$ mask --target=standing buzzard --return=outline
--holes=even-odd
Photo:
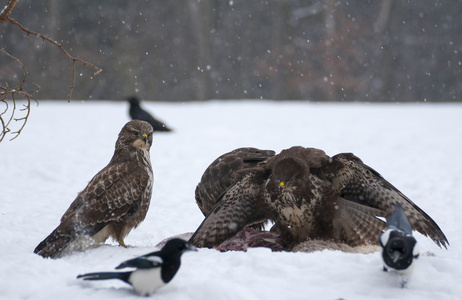
[[[437,245],[446,247],[448,241],[436,223],[422,210],[375,171],[351,153],[344,153],[329,157],[321,150],[311,148],[293,147],[267,159],[265,164],[252,168],[244,169],[238,181],[229,180],[230,185],[220,189],[224,191],[215,201],[216,203],[189,241],[200,247],[215,247],[239,233],[247,226],[269,220],[275,222],[271,230],[283,238],[291,246],[309,239],[316,239],[344,243],[351,246],[377,244],[378,237],[386,227],[386,223],[377,217],[385,218],[392,213],[396,204],[400,203],[413,228],[426,236],[430,236]],[[199,186],[213,186],[220,182],[227,182],[221,176],[234,176],[228,174],[226,167],[222,167],[223,172],[217,171],[215,176],[203,177]],[[228,155],[235,155],[234,151],[222,156],[221,162],[225,164]],[[213,163],[209,168],[215,168]]]
[[[140,102],[138,98],[133,96],[127,99],[130,104],[129,114],[132,119],[135,120],[142,120],[147,122],[150,123],[153,128],[154,131],[158,131],[165,132],[171,131],[172,130],[165,125],[165,124],[160,121],[156,119],[150,114],[146,111],[141,108],[140,106]]]
[[[124,126],[119,134],[115,147],[114,155],[108,165],[95,175],[84,190],[80,192],[62,217],[59,226],[44,240],[35,248],[34,252],[44,257],[58,257],[63,254],[75,250],[83,250],[102,243],[110,236],[122,246],[126,247],[124,240],[131,230],[143,221],[148,210],[152,193],[153,177],[149,151],[152,144],[153,127],[148,123],[137,119],[129,122]]]

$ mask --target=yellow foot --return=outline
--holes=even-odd
[[[124,241],[122,239],[118,241],[120,246],[124,247],[125,248],[129,247],[124,243]]]

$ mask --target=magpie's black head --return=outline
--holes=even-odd
[[[416,239],[412,236],[398,230],[388,229],[382,236],[380,241],[383,248],[382,255],[384,263],[387,268],[391,268],[395,270],[402,271],[408,269],[419,254]]]
[[[132,96],[127,98],[128,102],[132,105],[137,105],[138,107],[139,103],[139,99],[135,96]]]
[[[166,242],[166,243],[160,252],[167,255],[176,253],[180,255],[186,251],[197,251],[197,248],[193,245],[189,243],[184,240],[176,238],[175,238]]]

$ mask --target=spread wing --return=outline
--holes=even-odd
[[[134,164],[124,163],[109,165],[98,173],[72,203],[61,219],[60,225],[43,241],[38,245],[34,252],[46,257],[50,256],[55,257],[73,241],[76,237],[81,235],[92,236],[101,230],[111,221],[120,221],[136,212],[140,204],[142,192],[148,184],[149,178],[145,172],[140,172]]]
[[[263,180],[260,173],[253,173],[247,175],[240,181],[226,191],[190,239],[189,242],[199,247],[213,247],[218,245],[237,234],[246,226],[260,222],[268,218],[263,204],[261,198],[261,192]]]
[[[250,148],[238,148],[217,158],[205,171],[200,182],[197,186],[195,192],[196,201],[204,216],[208,215],[218,200],[223,194],[227,190],[241,180],[244,176],[253,172],[255,168],[259,166],[276,153],[271,150],[262,150],[248,147]]]
[[[448,241],[444,234],[434,220],[390,183],[374,170],[366,165],[358,158],[350,153],[343,153],[332,157],[331,163],[326,168],[332,177],[333,187],[341,198],[340,204],[342,208],[340,215],[341,222],[344,230],[354,230],[358,235],[363,236],[368,239],[371,238],[377,239],[381,232],[386,227],[386,223],[375,217],[387,217],[391,214],[398,203],[401,205],[413,229],[430,238],[440,247],[448,245]]]

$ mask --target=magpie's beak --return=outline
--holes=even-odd
[[[401,253],[398,251],[393,251],[390,255],[390,257],[395,264],[400,258],[401,256]]]
[[[185,246],[185,251],[197,251],[198,249],[198,248],[190,243],[186,243]]]

